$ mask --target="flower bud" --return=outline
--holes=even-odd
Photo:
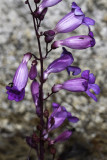
[[[42,0],[34,0],[35,3],[38,3]]]
[[[46,108],[44,112],[44,117],[47,118],[49,117],[49,112]]]
[[[33,80],[36,78],[37,74],[37,67],[36,69],[37,61],[35,59],[33,62],[32,60],[32,65],[30,70],[29,73],[29,77],[32,81]]]
[[[55,33],[53,30],[48,30],[50,31],[46,31],[44,32],[45,40],[46,43],[49,43],[54,39]]]
[[[52,92],[55,93],[62,89],[62,85],[61,84],[56,84],[58,85],[54,85],[52,88]]]
[[[28,4],[28,0],[26,0],[25,3],[26,4]]]
[[[50,147],[50,153],[54,155],[56,154],[56,149],[54,147]]]

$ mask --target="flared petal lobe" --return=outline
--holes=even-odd
[[[69,73],[69,76],[71,71],[73,76],[74,74],[74,76],[80,74],[81,73],[81,69],[79,67],[73,66],[68,66],[67,69],[68,75]]]
[[[11,100],[15,100],[17,102],[23,100],[25,95],[25,89],[23,89],[20,91],[18,91],[16,87],[12,86],[14,87],[6,86],[8,96],[8,100],[13,101]]]

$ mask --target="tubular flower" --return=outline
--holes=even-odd
[[[89,97],[93,98],[96,102],[97,100],[96,96],[92,93],[90,91],[91,88],[95,93],[96,94],[98,95],[100,93],[100,89],[98,85],[96,84],[95,83],[95,77],[93,73],[91,73],[89,74],[90,71],[88,70],[84,70],[86,71],[83,71],[80,78],[71,79],[67,81],[66,81],[62,84],[58,84],[53,86],[52,91],[55,92],[59,91],[59,90],[63,89],[73,92],[86,92],[88,96],[91,96]]]
[[[52,73],[57,73],[62,71],[66,69],[67,69],[68,73],[71,71],[76,72],[74,74],[76,74],[76,75],[80,73],[81,71],[78,67],[78,73],[75,71],[77,71],[77,70],[76,66],[74,69],[74,66],[70,66],[73,62],[74,60],[72,54],[69,52],[63,47],[63,51],[60,57],[60,58],[57,59],[52,62],[44,72],[44,80],[46,80],[47,79],[49,74]]]
[[[44,9],[50,7],[51,7],[57,4],[63,0],[43,0],[41,4],[39,5],[37,13],[40,14],[41,14]]]
[[[60,57],[60,58],[57,59],[52,62],[44,72],[44,80],[46,80],[47,79],[49,74],[52,73],[57,73],[62,71],[66,69],[69,75],[70,75],[71,70],[73,72],[72,75],[78,75],[81,71],[82,70],[78,67],[74,66],[70,66],[73,62],[74,60],[72,54],[69,52],[63,47],[63,51]]]
[[[95,44],[95,40],[92,32],[90,31],[88,35],[83,35],[70,37],[63,40],[61,40],[53,42],[52,47],[51,45],[52,49],[55,49],[61,46],[65,46],[70,48],[73,49],[80,49],[78,50],[85,49],[91,47],[93,47]]]
[[[72,4],[72,8],[71,12],[66,15],[58,22],[53,30],[55,33],[65,33],[70,32],[74,30],[80,26],[82,24],[84,24],[88,26],[90,25],[94,25],[95,23],[96,22],[92,19],[88,17],[85,17],[85,16],[80,7],[74,2]]]
[[[37,74],[37,67],[36,69],[37,61],[35,59],[32,63],[31,69],[30,69],[29,73],[29,77],[32,81],[33,80],[36,78]]]
[[[49,118],[48,123],[48,127],[49,131],[50,131],[59,127],[65,120],[65,119],[69,119],[67,120],[73,123],[76,123],[80,120],[78,118],[71,115],[71,113],[66,110],[65,107],[58,105],[60,104],[53,103],[52,106],[53,107],[53,111]],[[53,124],[52,122],[53,119]]]
[[[36,107],[36,111],[37,115],[40,115],[40,111],[39,102],[39,83],[35,80],[34,80],[31,85],[31,91],[34,103]]]
[[[17,69],[14,76],[12,84],[14,85],[10,86],[6,86],[8,97],[9,100],[13,100],[17,101],[17,102],[22,100],[24,98],[25,94],[25,89],[28,79],[28,71],[27,64],[31,57],[32,56],[31,53],[26,53],[23,58],[22,62],[21,63]]]

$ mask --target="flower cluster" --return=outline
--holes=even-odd
[[[26,53],[23,58],[21,63],[17,69],[14,76],[12,83],[6,87],[9,100],[14,100],[18,102],[24,99],[25,93],[25,88],[28,81],[28,77],[31,81],[31,92],[34,104],[35,104],[37,116],[40,118],[40,125],[38,125],[37,129],[40,133],[40,138],[37,133],[33,133],[33,135],[26,138],[27,143],[30,147],[34,148],[38,151],[38,145],[40,144],[41,148],[45,141],[51,146],[51,154],[55,154],[55,150],[52,147],[55,143],[64,141],[68,139],[72,134],[73,130],[66,130],[59,135],[54,139],[50,139],[49,135],[51,131],[52,131],[59,127],[63,124],[65,120],[67,120],[72,123],[76,123],[80,120],[71,114],[71,113],[67,111],[65,107],[59,104],[55,103],[52,104],[53,111],[50,115],[48,110],[43,108],[43,104],[51,95],[56,93],[63,89],[72,92],[84,92],[90,97],[97,102],[97,97],[89,90],[92,89],[97,96],[100,92],[100,88],[95,82],[95,77],[93,73],[90,73],[90,70],[84,70],[81,74],[81,69],[77,66],[73,66],[74,59],[72,53],[66,49],[67,48],[62,47],[63,50],[60,56],[48,65],[47,69],[44,70],[43,65],[44,59],[46,59],[51,50],[56,49],[61,46],[64,46],[72,49],[76,49],[80,50],[95,46],[95,41],[93,33],[91,30],[90,25],[94,25],[95,21],[90,18],[85,16],[85,15],[79,6],[73,1],[72,6],[71,12],[66,15],[58,22],[54,28],[44,32],[39,33],[39,29],[41,22],[45,17],[48,7],[52,7],[63,0],[42,0],[42,2],[39,0],[34,0],[36,7],[35,11],[32,10],[30,5],[29,0],[26,0],[26,4],[29,6],[34,23],[35,32],[37,37],[40,56],[40,59],[35,55],[31,53]],[[80,74],[82,75],[77,78],[71,78],[67,80],[61,84],[55,84],[52,88],[52,93],[48,94],[48,96],[44,99],[43,92],[43,87],[44,83],[46,83],[48,78],[51,73],[56,73],[66,71],[70,78],[70,72],[72,72],[72,77]],[[88,35],[80,35],[69,37],[65,39],[61,40],[53,41],[56,35],[60,33],[65,33],[74,31],[77,28],[82,24],[88,26]],[[44,57],[41,50],[41,45],[40,40],[41,36],[43,36],[46,44],[46,54]],[[33,59],[31,63],[31,67],[29,71],[27,66],[28,62],[32,57]],[[37,68],[38,62],[40,61],[41,71],[39,75]],[[41,149],[39,160],[43,160],[43,150]],[[48,44],[51,43],[51,48],[52,49],[48,50]]]

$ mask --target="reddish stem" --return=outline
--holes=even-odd
[[[44,160],[44,143],[42,139],[43,133],[44,124],[43,117],[43,82],[44,84],[43,77],[43,60],[41,48],[40,37],[38,33],[38,30],[36,26],[36,22],[38,25],[37,19],[35,24],[35,19],[33,13],[33,12],[30,5],[29,0],[28,1],[28,5],[32,15],[34,26],[35,32],[37,39],[39,51],[40,57],[41,72],[40,81],[39,93],[40,107],[41,112],[40,119],[40,125],[42,126],[42,130],[40,132],[40,160]]]

